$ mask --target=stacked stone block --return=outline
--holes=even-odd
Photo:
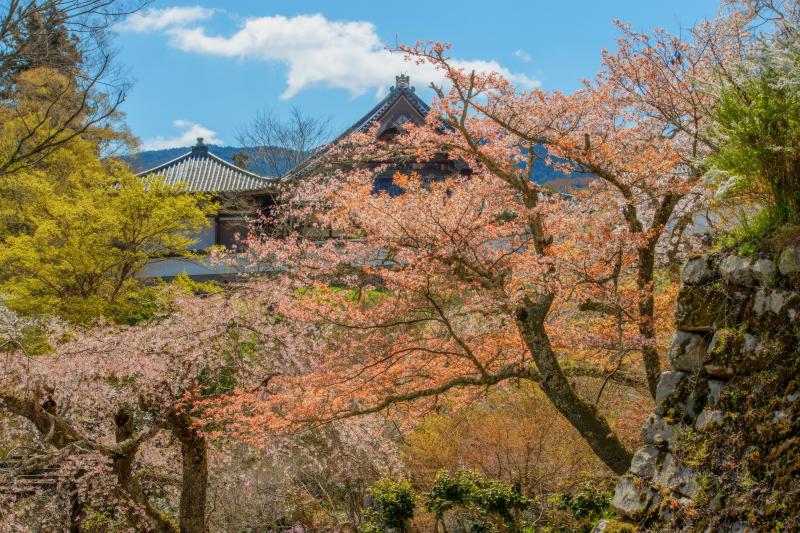
[[[788,246],[778,254],[765,253],[748,257],[729,253],[692,258],[684,267],[676,311],[676,330],[668,354],[669,368],[662,375],[657,389],[656,410],[646,419],[642,431],[643,446],[635,452],[629,471],[618,480],[612,504],[623,520],[644,531],[729,531],[792,530],[800,525],[797,509],[785,508],[800,501],[800,456],[794,446],[800,447],[800,395],[798,373],[800,353],[800,243]],[[596,529],[610,532],[606,521]]]

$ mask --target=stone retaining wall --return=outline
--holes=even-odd
[[[800,243],[774,254],[764,253],[753,258],[721,253],[692,259],[684,266],[675,319],[677,328],[668,353],[669,367],[658,384],[656,411],[647,418],[641,433],[645,445],[636,451],[630,469],[617,483],[613,504],[622,519],[642,531],[800,531],[800,319]],[[608,532],[623,524],[604,522],[595,529]]]

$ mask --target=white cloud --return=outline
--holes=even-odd
[[[518,58],[522,61],[526,63],[527,63],[531,62],[532,58],[530,54],[525,51],[521,49],[518,49],[514,51],[512,55]]]
[[[230,36],[211,35],[202,27],[189,28],[175,27],[167,29],[171,45],[182,50],[195,53],[283,63],[288,66],[287,85],[282,98],[290,98],[305,88],[317,85],[345,89],[355,96],[374,90],[379,94],[393,81],[396,74],[403,72],[410,74],[416,86],[427,86],[430,82],[441,81],[442,75],[429,65],[418,65],[405,61],[402,54],[388,52],[378,36],[373,23],[362,21],[332,21],[319,14],[290,17],[270,16],[247,19],[239,30]],[[492,60],[456,60],[456,65],[484,72],[493,71],[499,72],[521,87],[528,88],[538,87],[539,82],[523,74],[512,72]]]
[[[153,8],[132,14],[119,24],[118,28],[120,31],[133,32],[142,32],[159,31],[169,28],[182,27],[195,22],[206,20],[213,16],[215,10],[198,6],[192,6],[190,7],[174,7],[162,9],[157,9]]]
[[[158,150],[170,148],[185,147],[193,145],[197,142],[197,138],[202,137],[206,144],[214,144],[219,145],[224,143],[217,136],[216,132],[196,123],[185,120],[179,119],[172,122],[175,127],[184,131],[178,135],[173,137],[167,137],[159,136],[143,141],[140,149],[144,151],[151,150]]]

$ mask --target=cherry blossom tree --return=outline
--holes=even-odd
[[[22,320],[3,310],[0,408],[7,428],[2,439],[14,446],[11,486],[17,496],[0,501],[0,520],[10,527],[38,516],[43,528],[70,520],[74,524],[112,503],[116,514],[106,518],[145,531],[205,531],[210,442],[232,439],[264,449],[279,438],[335,427],[351,443],[367,436],[347,424],[356,416],[402,428],[446,398],[457,406],[492,388],[523,380],[534,383],[612,471],[624,473],[631,459],[627,437],[632,415],[651,405],[666,340],[674,285],[659,279],[659,270],[690,246],[684,234],[709,196],[702,160],[716,149],[707,118],[715,103],[711,88],[746,51],[755,14],[751,3],[731,3],[717,19],[701,23],[685,36],[637,33],[624,24],[617,52],[604,54],[602,72],[576,93],[518,90],[503,76],[465,71],[452,64],[445,44],[424,43],[402,48],[410,60],[432,64],[445,78],[425,123],[387,141],[375,141],[375,131],[351,135],[316,161],[315,171],[288,192],[283,209],[272,215],[303,231],[286,236],[252,232],[245,251],[262,272],[224,295],[178,298],[168,311],[141,325],[86,328]],[[594,175],[587,187],[570,195],[555,194],[538,184],[533,168],[540,157],[554,167]],[[180,471],[176,526],[154,500],[150,482],[166,469]],[[442,179],[425,173],[431,161],[456,161],[468,171]],[[375,193],[374,176],[391,170],[402,195]],[[46,503],[21,474],[35,474],[48,480]]]
[[[604,70],[581,90],[569,95],[542,91],[517,92],[508,81],[497,76],[481,76],[453,67],[447,54],[447,46],[432,42],[403,48],[415,61],[431,63],[443,72],[451,87],[446,91],[435,86],[440,102],[433,114],[432,127],[448,126],[456,134],[447,138],[445,149],[463,158],[471,158],[509,178],[507,183],[527,195],[538,188],[526,179],[534,165],[527,162],[523,179],[502,164],[514,155],[497,149],[492,139],[500,136],[505,144],[539,157],[535,147],[545,147],[545,158],[556,158],[556,166],[598,177],[584,200],[603,210],[612,210],[620,215],[618,237],[626,242],[635,241],[637,295],[636,311],[642,343],[641,351],[651,394],[655,394],[661,363],[655,344],[654,272],[659,260],[664,261],[664,249],[672,251],[671,260],[676,261],[676,248],[682,244],[683,234],[700,208],[708,204],[708,189],[702,180],[704,159],[716,148],[709,130],[716,96],[713,89],[727,71],[746,54],[748,30],[752,15],[741,9],[727,8],[714,20],[701,22],[683,37],[657,30],[651,35],[635,32],[628,25],[618,24],[622,33],[616,53],[603,52]],[[413,134],[406,142],[420,143]],[[590,304],[597,311],[605,306]]]
[[[387,410],[412,414],[417,407],[434,405],[443,394],[463,394],[516,379],[532,380],[610,468],[619,474],[627,469],[631,453],[596,404],[610,383],[655,394],[669,323],[669,305],[675,286],[657,287],[657,268],[676,256],[676,244],[687,245],[683,233],[708,197],[701,160],[713,149],[706,116],[714,101],[708,89],[745,50],[750,12],[731,7],[713,21],[702,22],[685,37],[637,34],[624,25],[617,54],[604,54],[604,71],[574,94],[518,90],[499,74],[479,74],[458,68],[450,61],[446,44],[424,43],[402,48],[412,62],[429,63],[442,72],[448,88],[433,86],[438,95],[424,126],[405,125],[406,132],[388,142],[376,141],[374,132],[354,134],[327,152],[314,177],[301,184],[287,204],[294,217],[303,217],[307,232],[279,240],[263,234],[247,243],[254,262],[274,265],[270,277],[261,281],[267,292],[287,291],[276,309],[286,320],[316,328],[314,341],[306,345],[307,370],[292,376],[278,376],[258,394],[243,390],[210,409],[243,415],[226,427],[246,439],[264,429],[318,423]],[[566,198],[546,192],[532,174],[537,157],[554,166],[596,176],[586,189]],[[470,173],[441,180],[425,175],[425,162],[444,158],[464,163]],[[374,175],[394,169],[401,196],[374,193]],[[324,234],[339,236],[320,244],[309,237]],[[639,380],[635,361],[643,362],[645,380]]]
[[[264,337],[240,326],[249,313],[263,314],[263,309],[249,309],[245,302],[219,295],[210,297],[179,296],[165,314],[139,326],[101,326],[85,328],[20,319],[7,311],[3,311],[2,337],[4,362],[0,382],[0,410],[10,431],[4,434],[4,446],[12,447],[6,479],[0,480],[3,490],[2,513],[39,521],[44,529],[70,523],[76,526],[89,515],[112,505],[115,515],[109,518],[143,531],[205,531],[209,444],[206,436],[196,427],[193,406],[198,398],[224,393],[227,387],[261,380],[262,358],[273,354]],[[173,471],[179,472],[177,524],[148,495],[154,479],[168,478]],[[54,489],[44,496],[26,481],[28,475]],[[261,330],[266,336],[268,324],[261,320]],[[178,443],[174,455],[168,441]]]
[[[273,430],[377,412],[411,402],[416,406],[429,406],[443,394],[461,389],[477,390],[513,379],[533,380],[551,391],[575,426],[582,428],[596,452],[623,470],[629,458],[627,449],[591,404],[577,396],[569,379],[613,380],[615,384],[637,387],[642,382],[621,364],[611,377],[589,357],[573,357],[568,368],[562,368],[545,330],[544,317],[528,339],[520,335],[520,313],[551,305],[562,287],[575,285],[583,272],[615,271],[614,261],[604,267],[593,260],[562,267],[557,258],[541,255],[525,221],[533,219],[568,234],[572,219],[564,213],[581,211],[584,207],[555,197],[537,201],[529,211],[519,204],[515,192],[490,173],[432,183],[414,174],[396,177],[406,193],[397,197],[372,194],[372,170],[348,169],[346,181],[336,173],[299,191],[310,224],[359,239],[335,239],[321,245],[298,235],[287,241],[264,236],[247,243],[254,260],[290,266],[252,283],[268,293],[285,295],[275,309],[288,321],[314,330],[314,338],[298,348],[308,369],[296,375],[276,376],[263,391],[240,391],[235,400],[226,396],[216,407],[219,416],[242,415],[225,424],[225,431],[249,440],[269,427]],[[556,321],[573,327],[557,338],[566,343],[574,330],[576,307],[569,299],[558,299]],[[626,342],[636,342],[624,321],[619,326]],[[532,300],[536,290],[548,295],[551,301]],[[595,338],[597,350],[608,350],[600,334]],[[542,343],[535,352],[528,344]],[[583,410],[573,412],[573,401]],[[565,249],[576,243],[564,241]]]

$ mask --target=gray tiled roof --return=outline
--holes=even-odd
[[[198,139],[198,144],[189,152],[157,167],[138,173],[139,176],[159,175],[170,185],[184,183],[191,192],[206,192],[211,193],[256,191],[269,189],[276,184],[276,179],[263,177],[239,167],[209,152],[208,146],[202,143],[202,139]]]
[[[390,88],[390,92],[372,109],[341,134],[330,144],[321,147],[311,156],[289,172],[283,179],[288,181],[302,176],[320,160],[324,158],[330,147],[356,131],[365,132],[376,123],[380,121],[395,104],[404,97],[424,119],[430,111],[430,106],[416,94],[414,87],[409,84],[409,77],[405,75],[396,76],[396,85]]]
[[[409,80],[407,76],[398,76],[396,86],[392,87],[388,95],[383,99],[371,110],[343,133],[339,138],[340,139],[356,131],[365,132],[377,121],[379,121],[394,104],[404,96],[422,117],[426,117],[430,109],[429,105],[415,94],[415,88],[409,85]]]

